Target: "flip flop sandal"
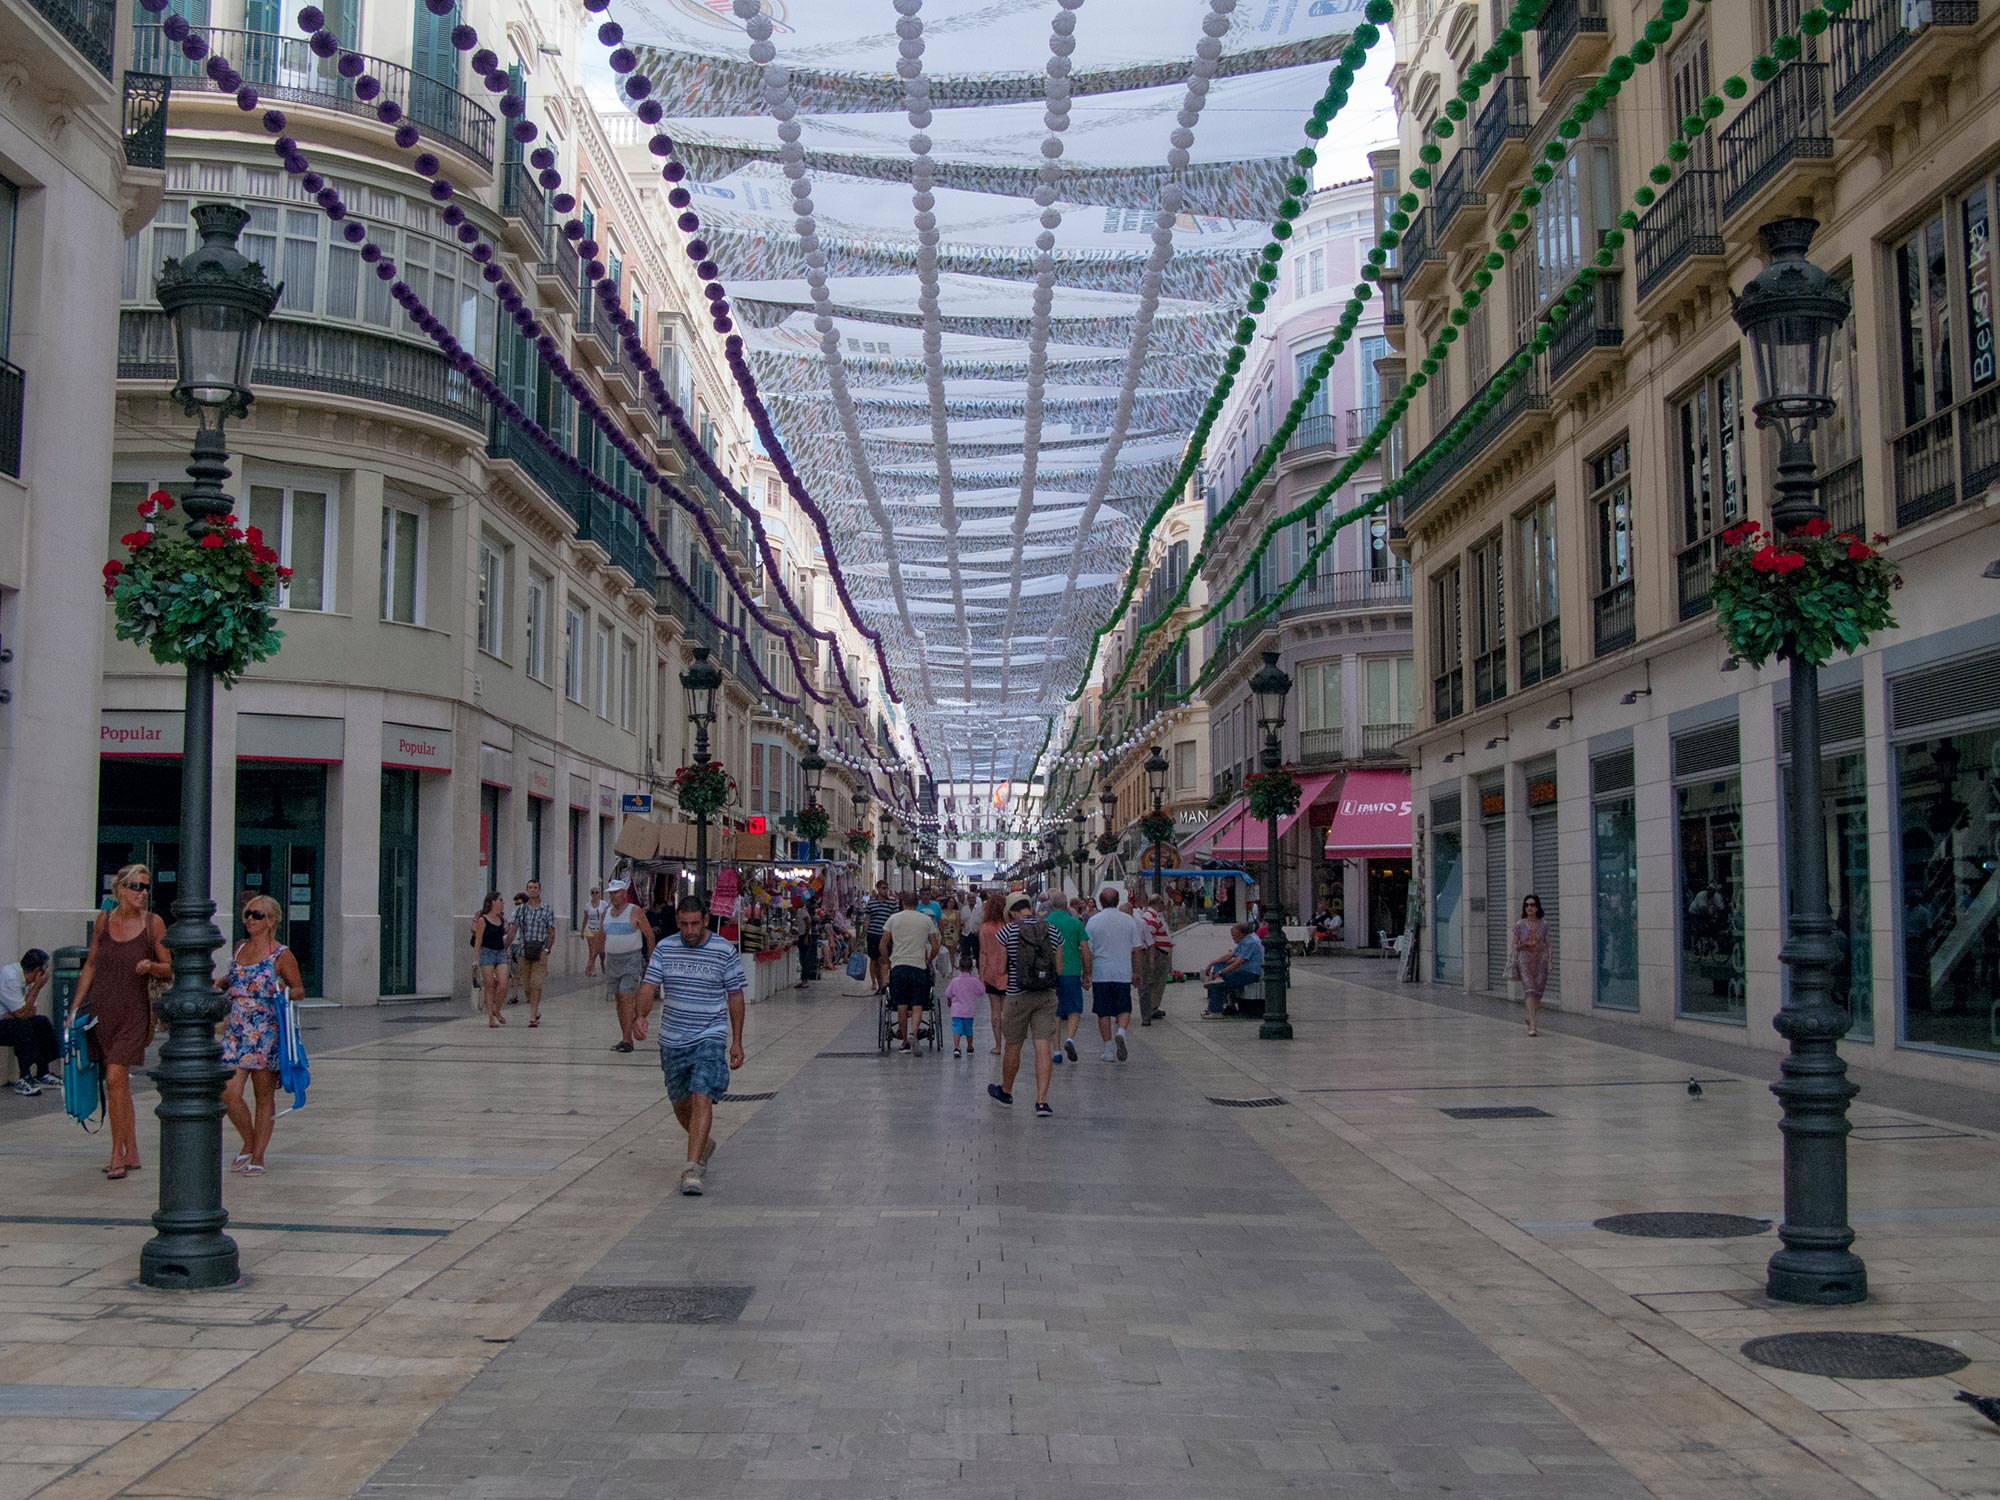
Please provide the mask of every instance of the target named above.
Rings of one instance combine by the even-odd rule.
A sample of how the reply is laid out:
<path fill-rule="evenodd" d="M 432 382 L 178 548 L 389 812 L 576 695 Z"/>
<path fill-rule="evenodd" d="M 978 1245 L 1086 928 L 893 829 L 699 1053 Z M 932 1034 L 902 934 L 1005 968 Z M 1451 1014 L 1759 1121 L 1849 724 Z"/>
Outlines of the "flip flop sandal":
<path fill-rule="evenodd" d="M 106 1179 L 115 1181 L 124 1179 L 128 1174 L 128 1169 L 123 1167 L 103 1169 Z"/>
<path fill-rule="evenodd" d="M 266 1170 L 264 1166 L 249 1162 L 243 1169 L 243 1175 L 248 1176 L 263 1175 Z"/>

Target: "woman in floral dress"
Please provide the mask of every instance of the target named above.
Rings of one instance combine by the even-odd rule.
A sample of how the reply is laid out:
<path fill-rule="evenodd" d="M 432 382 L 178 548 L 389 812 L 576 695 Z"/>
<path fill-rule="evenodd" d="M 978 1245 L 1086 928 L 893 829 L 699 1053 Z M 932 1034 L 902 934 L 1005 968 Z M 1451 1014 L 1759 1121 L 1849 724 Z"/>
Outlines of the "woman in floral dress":
<path fill-rule="evenodd" d="M 224 1088 L 224 1107 L 241 1140 L 243 1149 L 235 1158 L 231 1169 L 247 1176 L 263 1175 L 265 1154 L 275 1126 L 280 1038 L 278 1006 L 302 998 L 304 986 L 295 956 L 275 939 L 280 910 L 274 898 L 260 895 L 246 898 L 241 914 L 247 936 L 236 950 L 225 985 L 231 1002 L 223 1036 L 223 1063 L 235 1070 Z M 254 1090 L 254 1115 L 243 1099 L 246 1079 Z"/>
<path fill-rule="evenodd" d="M 1537 1017 L 1549 975 L 1551 952 L 1551 942 L 1541 904 L 1537 896 L 1530 894 L 1523 899 L 1520 919 L 1513 928 L 1512 949 L 1515 973 L 1523 986 L 1528 1036 L 1537 1036 Z"/>

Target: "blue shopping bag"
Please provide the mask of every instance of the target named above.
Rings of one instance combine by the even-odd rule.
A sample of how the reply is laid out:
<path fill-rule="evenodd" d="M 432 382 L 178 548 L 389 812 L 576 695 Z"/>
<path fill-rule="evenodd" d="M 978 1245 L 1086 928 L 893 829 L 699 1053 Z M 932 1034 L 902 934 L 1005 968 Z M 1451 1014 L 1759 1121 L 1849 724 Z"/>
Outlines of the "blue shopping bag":
<path fill-rule="evenodd" d="M 73 1012 L 67 1019 L 62 1035 L 62 1074 L 65 1111 L 87 1131 L 93 1130 L 93 1114 L 100 1127 L 106 1114 L 103 1067 L 90 1053 L 87 1036 L 96 1019 L 89 1011 Z"/>
<path fill-rule="evenodd" d="M 868 973 L 868 961 L 864 953 L 857 952 L 850 954 L 847 961 L 846 970 L 847 977 L 853 980 L 861 980 L 866 978 Z"/>
<path fill-rule="evenodd" d="M 302 1032 L 295 1003 L 287 998 L 278 1008 L 279 1031 L 278 1073 L 280 1087 L 293 1094 L 292 1110 L 305 1107 L 311 1079 L 309 1063 L 302 1039 Z"/>

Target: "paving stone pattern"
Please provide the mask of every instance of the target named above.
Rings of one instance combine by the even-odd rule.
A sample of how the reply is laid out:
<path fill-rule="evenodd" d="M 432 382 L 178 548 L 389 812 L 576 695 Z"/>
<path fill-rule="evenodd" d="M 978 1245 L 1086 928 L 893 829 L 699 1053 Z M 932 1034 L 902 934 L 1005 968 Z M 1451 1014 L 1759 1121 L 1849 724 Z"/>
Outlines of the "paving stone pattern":
<path fill-rule="evenodd" d="M 1289 1174 L 1247 1132 L 1244 1113 L 1216 1109 L 1135 1035 L 1133 1062 L 1121 1068 L 1086 1059 L 1057 1073 L 1054 1123 L 1034 1120 L 1026 1079 L 1011 1113 L 985 1099 L 991 1057 L 811 1060 L 718 1151 L 704 1199 L 667 1198 L 583 1279 L 590 1285 L 753 1287 L 739 1320 L 705 1325 L 533 1322 L 357 1493 L 400 1500 L 627 1500 L 670 1493 L 719 1500 L 1131 1499 L 1139 1495 L 1381 1497 L 1449 1494 L 1489 1500 L 1636 1500 L 1649 1492 Z M 860 1014 L 837 1043 L 856 1046 L 873 1035 L 874 1015 Z"/>

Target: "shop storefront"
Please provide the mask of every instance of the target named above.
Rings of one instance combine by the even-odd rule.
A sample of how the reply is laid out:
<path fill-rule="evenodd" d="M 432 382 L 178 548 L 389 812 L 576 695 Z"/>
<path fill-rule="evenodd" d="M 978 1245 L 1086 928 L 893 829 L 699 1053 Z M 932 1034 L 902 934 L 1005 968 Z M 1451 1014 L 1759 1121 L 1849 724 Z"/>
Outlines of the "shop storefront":
<path fill-rule="evenodd" d="M 447 775 L 454 759 L 452 731 L 385 722 L 382 733 L 378 895 L 380 919 L 379 988 L 384 997 L 418 993 L 418 968 L 421 799 L 426 778 Z"/>
<path fill-rule="evenodd" d="M 1343 774 L 1336 794 L 1326 798 L 1330 811 L 1320 849 L 1322 859 L 1349 872 L 1345 882 L 1349 895 L 1342 928 L 1346 943 L 1356 947 L 1388 947 L 1407 931 L 1412 872 L 1412 804 L 1408 772 L 1389 770 L 1358 770 Z"/>
<path fill-rule="evenodd" d="M 1462 796 L 1457 791 L 1435 795 L 1431 804 L 1430 878 L 1432 978 L 1441 982 L 1462 982 L 1464 955 L 1463 843 L 1461 825 Z"/>
<path fill-rule="evenodd" d="M 1592 832 L 1593 1005 L 1606 1009 L 1638 1011 L 1640 1002 L 1638 952 L 1638 848 L 1634 756 L 1630 746 L 1594 757 L 1591 762 Z"/>
<path fill-rule="evenodd" d="M 1747 1013 L 1746 884 L 1743 843 L 1743 801 L 1739 759 L 1739 728 L 1734 719 L 1673 737 L 1672 750 L 1679 883 L 1677 892 L 1678 968 L 1677 1013 L 1684 1017 L 1743 1025 Z"/>

